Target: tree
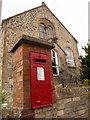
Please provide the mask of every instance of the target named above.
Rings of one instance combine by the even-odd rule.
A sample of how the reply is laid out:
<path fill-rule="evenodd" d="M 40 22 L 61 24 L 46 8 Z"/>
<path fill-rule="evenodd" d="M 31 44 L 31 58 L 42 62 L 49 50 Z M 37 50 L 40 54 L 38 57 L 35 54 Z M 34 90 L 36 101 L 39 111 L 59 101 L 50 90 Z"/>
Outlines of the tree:
<path fill-rule="evenodd" d="M 81 78 L 84 79 L 89 79 L 89 84 L 90 82 L 90 44 L 88 44 L 88 45 L 82 48 L 85 52 L 85 56 L 80 55 L 82 56 L 80 56 L 81 66 Z"/>

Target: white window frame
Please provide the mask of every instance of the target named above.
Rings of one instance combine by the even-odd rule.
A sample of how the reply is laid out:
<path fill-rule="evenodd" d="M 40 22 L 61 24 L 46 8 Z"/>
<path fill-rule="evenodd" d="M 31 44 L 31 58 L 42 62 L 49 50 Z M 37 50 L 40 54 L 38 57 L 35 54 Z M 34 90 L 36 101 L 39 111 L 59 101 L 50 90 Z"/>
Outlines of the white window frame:
<path fill-rule="evenodd" d="M 71 48 L 67 47 L 66 49 L 65 47 L 65 53 L 67 54 L 66 59 L 66 60 L 68 67 L 75 67 L 74 57 L 73 54 L 73 50 L 72 52 Z"/>
<path fill-rule="evenodd" d="M 56 68 L 56 72 L 58 73 L 55 74 L 53 73 L 54 76 L 58 76 L 60 72 L 59 73 L 60 67 L 60 61 L 58 55 L 58 54 L 55 50 L 51 50 L 52 60 L 53 63 L 53 59 L 55 59 L 55 63 L 56 65 L 54 67 L 52 63 L 52 70 L 54 68 Z M 53 51 L 55 55 L 54 57 L 53 55 Z"/>
<path fill-rule="evenodd" d="M 53 30 L 52 26 L 49 25 L 48 28 L 48 36 L 49 38 L 53 38 Z"/>
<path fill-rule="evenodd" d="M 45 39 L 46 39 L 47 36 L 46 31 L 46 26 L 42 23 L 40 23 L 40 38 Z"/>

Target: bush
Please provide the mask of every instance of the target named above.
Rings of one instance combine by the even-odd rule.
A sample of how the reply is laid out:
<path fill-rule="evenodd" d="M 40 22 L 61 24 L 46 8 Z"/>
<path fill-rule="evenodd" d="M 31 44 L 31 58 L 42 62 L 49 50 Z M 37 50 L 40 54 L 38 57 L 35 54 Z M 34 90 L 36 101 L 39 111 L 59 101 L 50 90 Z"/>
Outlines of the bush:
<path fill-rule="evenodd" d="M 78 87 L 89 86 L 90 86 L 90 79 L 85 79 L 84 78 L 83 83 L 78 84 Z"/>
<path fill-rule="evenodd" d="M 1 109 L 7 106 L 7 103 L 3 103 L 6 101 L 5 95 L 7 94 L 7 91 L 5 90 L 1 90 L 0 93 L 0 109 Z"/>

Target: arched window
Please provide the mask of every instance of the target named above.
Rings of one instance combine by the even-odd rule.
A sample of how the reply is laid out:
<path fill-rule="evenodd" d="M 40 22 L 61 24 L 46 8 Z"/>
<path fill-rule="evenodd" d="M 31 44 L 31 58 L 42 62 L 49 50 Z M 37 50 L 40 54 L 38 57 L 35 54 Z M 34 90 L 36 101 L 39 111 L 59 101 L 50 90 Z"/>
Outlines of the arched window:
<path fill-rule="evenodd" d="M 66 58 L 67 65 L 71 67 L 75 67 L 74 59 L 72 50 L 69 48 L 65 48 L 65 51 L 67 55 Z"/>
<path fill-rule="evenodd" d="M 48 36 L 49 38 L 53 38 L 53 30 L 51 26 L 48 26 Z"/>
<path fill-rule="evenodd" d="M 59 75 L 59 61 L 57 52 L 54 50 L 51 51 L 52 55 L 52 64 L 53 74 L 55 75 Z"/>
<path fill-rule="evenodd" d="M 42 38 L 46 39 L 46 29 L 45 25 L 41 23 L 40 26 L 40 38 Z"/>

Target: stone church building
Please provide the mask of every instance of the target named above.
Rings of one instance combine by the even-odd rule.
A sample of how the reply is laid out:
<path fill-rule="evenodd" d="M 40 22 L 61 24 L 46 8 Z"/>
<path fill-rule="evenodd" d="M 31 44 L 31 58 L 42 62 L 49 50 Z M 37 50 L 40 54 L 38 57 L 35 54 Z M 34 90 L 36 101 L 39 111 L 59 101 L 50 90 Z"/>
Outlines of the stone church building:
<path fill-rule="evenodd" d="M 19 116 L 23 117 L 26 115 L 25 112 L 26 110 L 28 114 L 32 119 L 35 114 L 35 110 L 36 108 L 45 107 L 50 105 L 55 104 L 55 89 L 59 86 L 65 87 L 67 85 L 72 86 L 77 84 L 79 77 L 80 72 L 79 69 L 80 65 L 79 56 L 77 45 L 77 41 L 65 27 L 59 20 L 50 10 L 45 4 L 43 1 L 42 5 L 32 9 L 16 15 L 8 18 L 2 21 L 0 33 L 1 38 L 0 39 L 0 84 L 2 87 L 2 89 L 7 89 L 8 112 L 3 111 L 7 117 L 7 113 L 11 113 L 13 111 L 15 117 Z M 34 79 L 39 79 L 37 80 L 42 82 L 42 83 L 34 81 Z M 44 83 L 43 80 L 44 82 L 47 78 L 49 80 Z M 37 87 L 33 85 L 37 83 Z M 42 97 L 41 102 L 40 99 L 39 101 L 41 95 Z M 34 100 L 35 99 L 37 103 L 37 106 Z M 49 94 L 49 98 L 47 95 L 45 94 Z M 33 92 L 37 91 L 37 93 Z M 47 91 L 44 90 L 47 89 Z M 43 97 L 46 96 L 46 98 Z M 49 99 L 48 101 L 46 100 Z"/>

